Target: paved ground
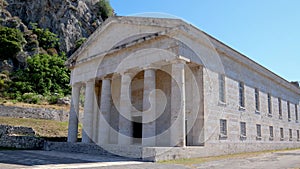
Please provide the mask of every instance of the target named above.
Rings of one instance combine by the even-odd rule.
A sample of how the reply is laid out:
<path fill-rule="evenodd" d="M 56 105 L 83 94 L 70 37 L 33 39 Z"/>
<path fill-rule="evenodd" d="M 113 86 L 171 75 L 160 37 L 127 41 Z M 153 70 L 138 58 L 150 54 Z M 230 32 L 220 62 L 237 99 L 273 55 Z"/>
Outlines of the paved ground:
<path fill-rule="evenodd" d="M 204 168 L 215 169 L 219 168 L 226 169 L 236 168 L 249 169 L 264 169 L 268 168 L 273 169 L 285 169 L 289 168 L 296 169 L 294 168 L 300 169 L 300 150 L 294 150 L 292 151 L 285 151 L 273 153 L 269 153 L 258 155 L 260 156 L 246 158 L 242 159 L 233 159 L 214 161 L 196 165 L 194 165 L 195 168 L 204 169 Z"/>
<path fill-rule="evenodd" d="M 224 169 L 239 168 L 243 168 L 248 169 L 253 168 L 257 169 L 262 168 L 283 169 L 284 168 L 300 168 L 300 150 L 294 150 L 292 151 L 285 151 L 274 153 L 268 153 L 260 155 L 255 157 L 251 157 L 240 159 L 239 158 L 223 160 L 214 161 L 188 166 L 169 164 L 145 163 L 147 162 L 136 161 L 124 158 L 112 156 L 107 157 L 105 156 L 95 156 L 83 154 L 63 153 L 59 152 L 35 151 L 0 151 L 0 168 L 11 169 L 22 168 L 26 169 L 27 168 L 94 168 L 123 169 L 127 168 L 134 169 L 168 169 L 205 168 L 220 168 Z"/>

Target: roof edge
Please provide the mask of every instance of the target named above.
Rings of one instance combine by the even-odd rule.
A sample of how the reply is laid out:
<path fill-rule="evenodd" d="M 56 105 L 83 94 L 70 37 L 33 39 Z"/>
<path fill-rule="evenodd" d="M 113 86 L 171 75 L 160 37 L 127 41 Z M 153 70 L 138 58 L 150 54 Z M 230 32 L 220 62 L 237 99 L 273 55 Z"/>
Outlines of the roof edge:
<path fill-rule="evenodd" d="M 168 20 L 178 21 L 180 26 L 181 25 L 186 26 L 190 28 L 205 34 L 209 38 L 214 40 L 221 45 L 226 47 L 233 52 L 236 53 L 244 59 L 258 66 L 267 72 L 278 78 L 284 82 L 286 83 L 284 84 L 289 86 L 291 90 L 296 91 L 300 96 L 300 88 L 298 88 L 290 82 L 282 77 L 273 72 L 267 68 L 258 63 L 245 55 L 229 46 L 224 43 L 211 35 L 201 30 L 195 26 L 186 22 L 185 20 L 174 18 L 162 18 L 142 17 L 122 16 L 113 16 L 104 21 L 90 36 L 73 54 L 69 57 L 65 63 L 67 67 L 71 68 L 74 66 L 73 64 L 81 53 L 96 37 L 96 35 L 106 28 L 106 27 L 112 23 L 122 23 L 122 22 L 126 23 L 127 22 L 138 23 L 142 24 L 136 20 L 142 20 L 140 19 L 148 20 L 152 20 L 152 22 L 151 23 L 155 25 L 155 21 L 156 22 L 162 21 L 161 22 Z M 273 79 L 270 75 L 269 78 Z"/>

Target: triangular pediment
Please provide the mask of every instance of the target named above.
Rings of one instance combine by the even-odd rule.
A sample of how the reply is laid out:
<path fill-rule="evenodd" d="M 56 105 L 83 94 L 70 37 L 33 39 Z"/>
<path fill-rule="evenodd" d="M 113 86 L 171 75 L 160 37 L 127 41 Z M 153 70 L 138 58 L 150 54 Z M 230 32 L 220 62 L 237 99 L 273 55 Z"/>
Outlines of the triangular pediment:
<path fill-rule="evenodd" d="M 113 49 L 122 47 L 122 45 L 127 44 L 131 42 L 137 41 L 140 39 L 150 37 L 156 34 L 178 27 L 181 25 L 185 24 L 182 20 L 176 19 L 147 18 L 137 17 L 112 17 L 105 21 L 88 39 L 68 60 L 66 63 L 69 66 L 77 61 L 93 56 L 100 55 Z"/>

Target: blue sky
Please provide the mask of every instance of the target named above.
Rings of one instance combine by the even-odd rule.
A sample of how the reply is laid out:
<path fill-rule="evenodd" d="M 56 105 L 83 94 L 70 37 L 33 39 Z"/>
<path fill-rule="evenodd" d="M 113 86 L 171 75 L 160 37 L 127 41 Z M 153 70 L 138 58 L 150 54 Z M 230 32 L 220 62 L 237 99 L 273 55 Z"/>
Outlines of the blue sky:
<path fill-rule="evenodd" d="M 249 1 L 235 0 L 228 0 L 224 1 L 220 0 L 182 0 L 180 1 L 170 0 L 110 0 L 111 4 L 118 16 L 123 16 L 134 15 L 138 13 L 153 12 L 160 12 L 173 15 L 183 19 L 209 34 L 257 62 L 277 74 L 289 81 L 300 81 L 300 0 L 253 0 Z"/>

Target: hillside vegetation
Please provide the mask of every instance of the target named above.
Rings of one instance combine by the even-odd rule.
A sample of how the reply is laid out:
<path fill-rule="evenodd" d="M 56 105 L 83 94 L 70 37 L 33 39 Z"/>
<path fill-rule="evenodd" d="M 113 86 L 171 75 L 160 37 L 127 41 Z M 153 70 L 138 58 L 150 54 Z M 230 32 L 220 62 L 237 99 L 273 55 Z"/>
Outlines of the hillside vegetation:
<path fill-rule="evenodd" d="M 38 104 L 45 103 L 55 104 L 57 99 L 70 95 L 70 71 L 63 65 L 66 60 L 88 37 L 103 21 L 114 14 L 114 12 L 110 5 L 108 0 L 91 1 L 75 0 L 69 0 L 57 1 L 51 0 L 47 3 L 36 3 L 31 0 L 26 1 L 16 0 L 0 0 L 0 97 L 4 100 L 6 99 L 15 102 L 22 102 Z M 50 16 L 47 11 L 52 11 Z"/>
<path fill-rule="evenodd" d="M 38 103 L 42 101 L 46 101 L 50 103 L 56 103 L 57 98 L 70 94 L 70 88 L 69 84 L 70 78 L 70 72 L 64 65 L 66 58 L 65 54 L 57 48 L 59 44 L 57 35 L 56 35 L 48 30 L 35 27 L 31 32 L 31 33 L 37 36 L 36 42 L 31 42 L 37 44 L 31 46 L 36 46 L 45 51 L 26 57 L 26 64 L 22 67 L 18 67 L 10 71 L 4 69 L 0 75 L 0 89 L 2 97 L 30 103 Z M 15 28 L 11 28 L 0 26 L 0 44 L 1 48 L 4 52 L 0 54 L 1 59 L 12 58 L 13 62 L 17 54 L 21 51 L 24 51 L 22 47 L 25 42 L 25 37 L 26 35 Z"/>

